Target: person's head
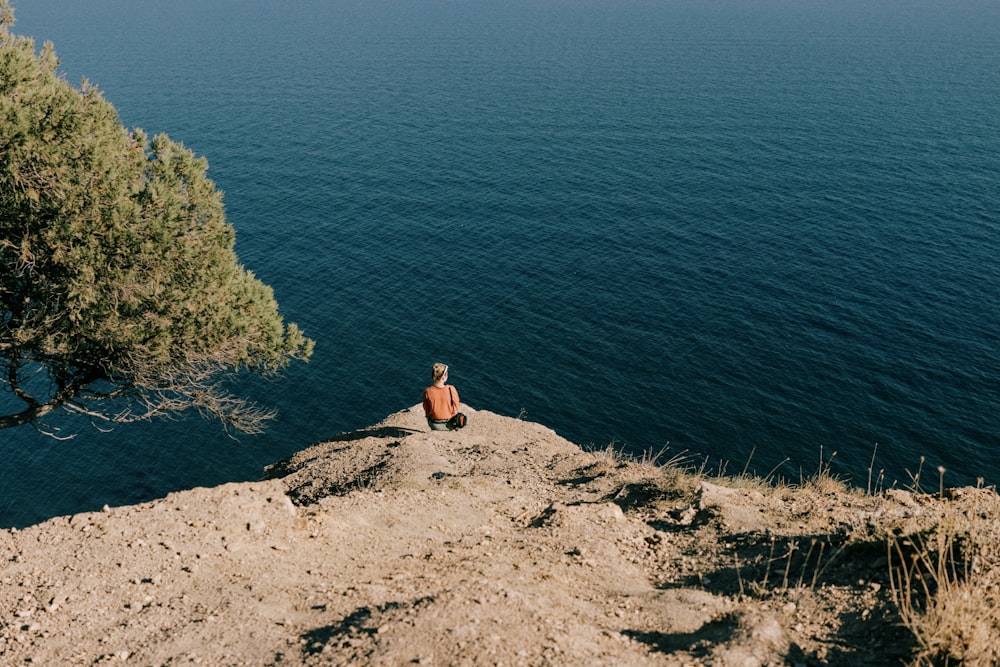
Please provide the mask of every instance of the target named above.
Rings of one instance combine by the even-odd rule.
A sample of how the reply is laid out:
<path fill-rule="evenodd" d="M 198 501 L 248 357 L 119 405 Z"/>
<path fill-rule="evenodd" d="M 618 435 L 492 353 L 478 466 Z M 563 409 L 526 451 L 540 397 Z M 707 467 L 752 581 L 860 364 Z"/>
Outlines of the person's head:
<path fill-rule="evenodd" d="M 447 380 L 448 370 L 448 365 L 441 363 L 434 363 L 432 370 L 432 381 L 435 382 Z"/>

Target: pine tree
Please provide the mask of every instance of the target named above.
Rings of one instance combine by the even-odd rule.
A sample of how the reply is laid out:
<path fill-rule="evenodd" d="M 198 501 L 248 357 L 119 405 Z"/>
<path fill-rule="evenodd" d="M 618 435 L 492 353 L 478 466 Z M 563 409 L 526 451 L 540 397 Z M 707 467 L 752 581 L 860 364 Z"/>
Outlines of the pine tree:
<path fill-rule="evenodd" d="M 110 422 L 128 422 L 193 408 L 242 431 L 257 432 L 271 413 L 225 390 L 226 379 L 240 370 L 269 375 L 296 359 L 309 359 L 313 343 L 293 324 L 284 324 L 271 289 L 240 264 L 234 250 L 234 229 L 226 220 L 221 193 L 207 177 L 207 162 L 162 134 L 150 140 L 140 129 L 126 130 L 113 106 L 86 80 L 78 90 L 57 73 L 59 62 L 49 42 L 36 54 L 34 40 L 10 33 L 14 18 L 7 0 L 0 0 L 0 383 L 7 391 L 0 398 L 0 429 L 29 423 L 45 431 L 44 417 L 60 408 Z"/>

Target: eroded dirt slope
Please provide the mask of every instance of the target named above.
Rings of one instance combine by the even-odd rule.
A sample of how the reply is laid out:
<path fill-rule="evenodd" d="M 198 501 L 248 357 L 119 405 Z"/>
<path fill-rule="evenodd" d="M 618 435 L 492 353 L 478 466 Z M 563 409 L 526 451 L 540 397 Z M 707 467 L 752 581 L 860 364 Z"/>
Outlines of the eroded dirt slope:
<path fill-rule="evenodd" d="M 146 504 L 60 518 L 20 531 L 0 531 L 0 661 L 5 665 L 179 665 L 719 665 L 896 665 L 913 650 L 913 638 L 898 625 L 888 593 L 885 549 L 863 539 L 877 523 L 903 526 L 934 510 L 908 494 L 873 497 L 808 489 L 768 492 L 734 489 L 584 451 L 541 425 L 470 409 L 470 427 L 460 432 L 428 432 L 419 408 L 398 412 L 381 423 L 318 445 L 268 468 L 265 481 L 183 491 Z"/>

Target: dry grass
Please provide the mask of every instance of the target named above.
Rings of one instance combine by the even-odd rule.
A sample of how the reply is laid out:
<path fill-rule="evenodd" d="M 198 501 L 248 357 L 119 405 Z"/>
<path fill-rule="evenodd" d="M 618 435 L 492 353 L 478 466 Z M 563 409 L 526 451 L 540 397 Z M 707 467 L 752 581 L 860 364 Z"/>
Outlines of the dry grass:
<path fill-rule="evenodd" d="M 903 624 L 913 635 L 916 647 L 909 667 L 935 667 L 943 665 L 982 667 L 1000 665 L 1000 498 L 993 489 L 978 487 L 958 502 L 944 484 L 945 469 L 926 471 L 924 458 L 910 477 L 908 488 L 924 509 L 909 515 L 908 533 L 900 533 L 902 524 L 871 519 L 883 511 L 874 511 L 841 542 L 834 543 L 815 538 L 779 542 L 772 537 L 770 553 L 766 555 L 763 580 L 747 581 L 739 574 L 747 563 L 735 562 L 741 595 L 754 591 L 759 594 L 800 589 L 814 590 L 851 540 L 887 544 L 891 593 Z M 789 501 L 802 491 L 830 498 L 847 496 L 884 497 L 884 471 L 876 469 L 873 452 L 866 488 L 853 487 L 830 472 L 836 451 L 825 458 L 821 450 L 819 466 L 811 476 L 801 475 L 797 485 L 776 478 L 774 471 L 763 477 L 749 472 L 749 462 L 740 474 L 706 474 L 704 464 L 699 468 L 686 453 L 666 458 L 667 449 L 636 458 L 612 443 L 595 453 L 598 470 L 609 475 L 612 470 L 674 492 L 693 493 L 700 483 L 708 480 L 720 486 L 773 493 Z"/>
<path fill-rule="evenodd" d="M 602 449 L 591 450 L 596 462 L 590 469 L 590 473 L 596 475 L 609 475 L 614 471 L 618 477 L 631 479 L 632 481 L 641 480 L 654 483 L 666 490 L 675 490 L 682 488 L 692 490 L 703 476 L 699 474 L 686 451 L 670 454 L 670 449 L 668 444 L 658 450 L 647 450 L 638 455 L 634 455 L 626 451 L 624 446 L 618 447 L 616 441 L 612 441 Z"/>
<path fill-rule="evenodd" d="M 1000 664 L 1000 562 L 997 538 L 998 506 L 996 494 L 982 495 L 979 511 L 952 511 L 946 514 L 929 531 L 888 539 L 891 588 L 903 623 L 914 635 L 918 648 L 911 666 L 960 665 L 974 667 Z"/>
<path fill-rule="evenodd" d="M 985 667 L 1000 664 L 1000 646 L 997 642 L 1000 635 L 1000 622 L 995 595 L 984 599 L 984 586 L 974 581 L 949 580 L 940 586 L 925 611 L 917 617 L 911 617 L 907 624 L 918 640 L 920 651 L 913 663 L 915 667 L 924 665 L 959 664 L 969 667 Z"/>
<path fill-rule="evenodd" d="M 825 495 L 835 495 L 851 493 L 852 489 L 842 480 L 826 472 L 818 474 L 814 477 L 808 479 L 803 482 L 803 487 L 812 489 L 818 493 Z"/>
<path fill-rule="evenodd" d="M 932 469 L 928 476 L 923 457 L 915 473 L 911 473 L 909 491 L 931 503 L 934 509 L 920 522 L 922 530 L 892 537 L 890 525 L 867 525 L 868 538 L 885 539 L 888 548 L 891 589 L 902 623 L 912 632 L 917 646 L 909 667 L 936 667 L 944 665 L 979 667 L 1000 665 L 1000 498 L 993 489 L 977 488 L 961 502 L 953 502 L 953 490 L 946 489 L 944 468 Z M 823 544 L 815 541 L 772 544 L 764 581 L 753 584 L 762 589 L 814 588 L 838 553 L 824 553 Z M 882 495 L 885 474 L 875 470 L 873 453 L 867 490 L 853 487 L 830 473 L 835 451 L 825 460 L 821 452 L 819 469 L 810 477 L 801 476 L 798 485 L 776 483 L 769 474 L 766 478 L 744 473 L 716 480 L 725 486 L 787 494 L 805 490 L 832 497 L 854 494 Z M 872 529 L 882 537 L 871 535 Z"/>

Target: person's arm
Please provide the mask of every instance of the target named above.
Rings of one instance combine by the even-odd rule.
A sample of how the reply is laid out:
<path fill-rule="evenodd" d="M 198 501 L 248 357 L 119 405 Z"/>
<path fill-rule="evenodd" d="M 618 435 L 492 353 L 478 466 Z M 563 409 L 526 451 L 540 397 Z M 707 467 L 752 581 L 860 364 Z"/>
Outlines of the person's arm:
<path fill-rule="evenodd" d="M 452 417 L 460 411 L 460 399 L 457 391 L 454 387 L 449 385 L 449 390 L 451 394 L 452 402 Z"/>
<path fill-rule="evenodd" d="M 422 403 L 425 414 L 425 416 L 429 416 L 431 411 L 431 405 L 429 395 L 427 390 L 425 390 Z"/>

